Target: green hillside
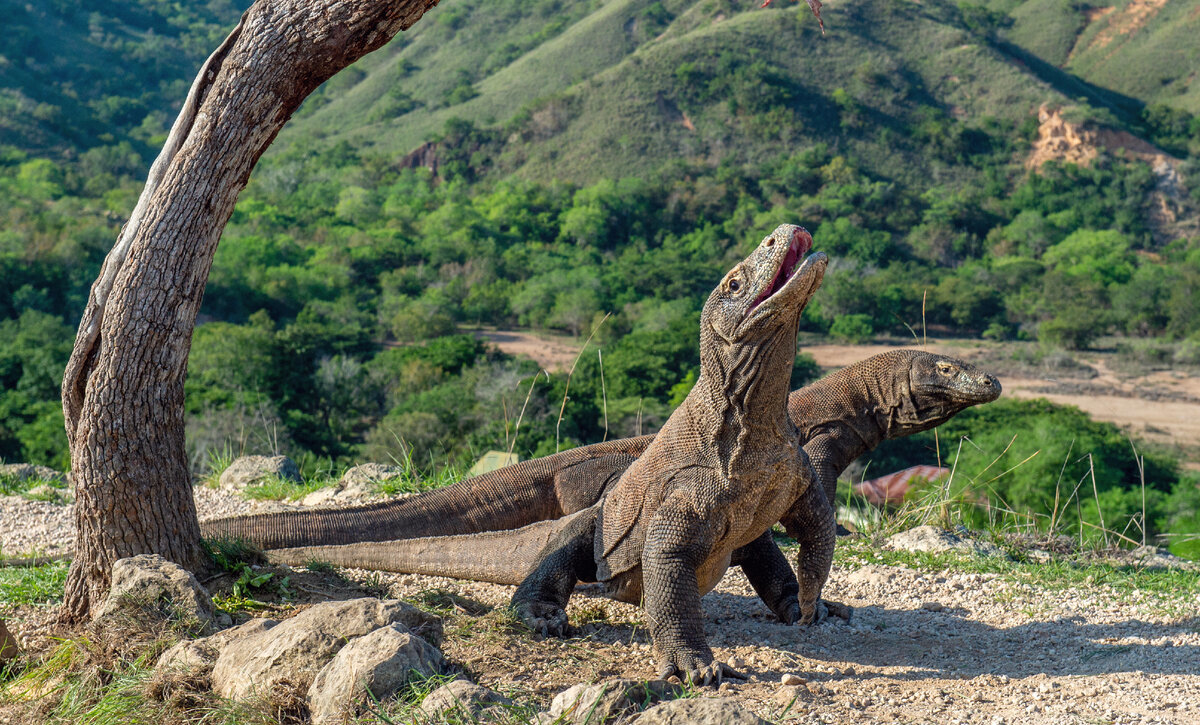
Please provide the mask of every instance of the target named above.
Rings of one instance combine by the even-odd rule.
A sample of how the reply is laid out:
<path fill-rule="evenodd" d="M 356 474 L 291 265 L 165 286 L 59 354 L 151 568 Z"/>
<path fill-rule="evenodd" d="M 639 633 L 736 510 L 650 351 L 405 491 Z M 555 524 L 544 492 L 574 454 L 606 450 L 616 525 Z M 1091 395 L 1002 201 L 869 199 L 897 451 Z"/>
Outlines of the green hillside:
<path fill-rule="evenodd" d="M 1170 2 L 1166 0 L 1133 0 L 1078 3 L 1065 0 L 993 0 L 989 3 L 994 10 L 1008 11 L 1011 24 L 1003 32 L 1003 36 L 1045 61 L 1062 68 L 1096 86 L 1120 93 L 1147 104 L 1161 104 L 1195 113 L 1200 112 L 1200 86 L 1195 72 L 1200 62 L 1200 45 L 1195 41 L 1200 32 L 1200 7 L 1191 2 Z"/>
<path fill-rule="evenodd" d="M 759 163 L 786 148 L 820 141 L 868 150 L 861 154 L 889 176 L 921 177 L 931 165 L 923 143 L 898 134 L 925 114 L 953 115 L 977 126 L 990 117 L 1018 125 L 1043 102 L 1069 103 L 1071 99 L 1020 67 L 968 27 L 956 6 L 945 3 L 870 2 L 831 4 L 825 12 L 830 33 L 822 38 L 805 5 L 758 8 L 752 3 L 615 1 L 606 3 L 567 2 L 541 21 L 503 22 L 506 17 L 494 4 L 465 0 L 439 5 L 428 18 L 377 56 L 362 61 L 312 100 L 281 136 L 281 147 L 303 140 L 346 141 L 356 148 L 389 154 L 406 154 L 455 118 L 504 128 L 500 165 L 527 177 L 578 181 L 649 172 L 670 161 Z M 505 64 L 497 46 L 515 56 Z"/>
<path fill-rule="evenodd" d="M 0 17 L 4 17 L 4 28 L 0 35 L 0 147 L 8 145 L 40 153 L 73 156 L 92 148 L 129 140 L 142 151 L 160 145 L 200 62 L 220 41 L 249 2 L 245 0 L 209 0 L 203 3 L 180 3 L 157 0 L 118 1 L 114 0 L 49 0 L 37 3 L 14 0 L 0 0 Z"/>

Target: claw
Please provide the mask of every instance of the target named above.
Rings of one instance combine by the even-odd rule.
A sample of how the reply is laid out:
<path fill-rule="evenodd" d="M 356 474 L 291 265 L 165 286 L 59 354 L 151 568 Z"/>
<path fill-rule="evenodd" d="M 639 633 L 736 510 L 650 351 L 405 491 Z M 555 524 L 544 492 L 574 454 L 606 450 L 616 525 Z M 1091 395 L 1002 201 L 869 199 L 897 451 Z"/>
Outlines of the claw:
<path fill-rule="evenodd" d="M 552 635 L 558 637 L 566 636 L 568 629 L 567 615 L 562 608 L 550 603 L 535 602 L 518 604 L 517 609 L 518 618 L 534 633 L 547 637 Z"/>
<path fill-rule="evenodd" d="M 690 684 L 698 687 L 715 686 L 720 685 L 723 680 L 747 680 L 747 676 L 735 670 L 724 662 L 714 661 L 709 664 L 685 669 L 677 664 L 672 662 L 662 665 L 658 672 L 658 677 L 674 684 Z"/>
<path fill-rule="evenodd" d="M 824 600 L 819 600 L 814 604 L 803 606 L 800 621 L 800 625 L 816 625 L 830 616 L 837 617 L 849 622 L 852 612 L 852 607 L 841 603 Z"/>
<path fill-rule="evenodd" d="M 793 600 L 785 607 L 782 613 L 777 612 L 777 617 L 783 624 L 788 625 L 794 624 L 799 620 L 801 612 L 798 600 Z"/>

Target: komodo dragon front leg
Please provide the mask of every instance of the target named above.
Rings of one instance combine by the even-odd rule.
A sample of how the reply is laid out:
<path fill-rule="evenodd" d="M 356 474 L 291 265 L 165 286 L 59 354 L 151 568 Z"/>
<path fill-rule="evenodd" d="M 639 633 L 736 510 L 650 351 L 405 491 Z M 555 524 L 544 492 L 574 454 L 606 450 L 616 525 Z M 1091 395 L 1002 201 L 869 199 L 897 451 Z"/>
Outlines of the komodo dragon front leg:
<path fill-rule="evenodd" d="M 642 556 L 644 607 L 658 665 L 658 677 L 665 679 L 672 676 L 697 684 L 707 685 L 724 677 L 743 677 L 726 664 L 715 660 L 705 637 L 701 596 L 719 581 L 720 574 L 712 571 L 714 567 L 724 571 L 721 561 L 712 562 L 713 549 L 718 535 L 714 521 L 699 515 L 686 495 L 675 495 L 663 503 L 648 526 Z"/>

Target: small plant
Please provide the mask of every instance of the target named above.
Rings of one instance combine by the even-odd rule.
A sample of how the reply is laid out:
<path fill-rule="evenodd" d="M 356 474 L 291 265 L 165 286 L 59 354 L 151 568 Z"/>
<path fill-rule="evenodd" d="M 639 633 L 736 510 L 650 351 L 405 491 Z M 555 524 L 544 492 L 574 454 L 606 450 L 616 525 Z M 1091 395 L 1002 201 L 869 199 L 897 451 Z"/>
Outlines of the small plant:
<path fill-rule="evenodd" d="M 224 472 L 230 466 L 237 456 L 234 452 L 230 443 L 226 442 L 222 448 L 209 448 L 206 453 L 205 469 L 207 472 L 201 480 L 202 483 L 210 488 L 218 488 L 221 476 Z"/>
<path fill-rule="evenodd" d="M 233 573 L 239 571 L 248 564 L 259 564 L 265 562 L 265 556 L 259 548 L 248 542 L 240 539 L 216 538 L 218 539 L 203 539 L 202 542 L 208 555 L 216 566 L 224 571 Z"/>
<path fill-rule="evenodd" d="M 412 461 L 411 449 L 406 448 L 400 458 L 393 458 L 394 464 L 402 470 L 395 476 L 376 483 L 376 489 L 383 495 L 391 496 L 416 493 L 441 488 L 457 482 L 464 476 L 460 469 L 448 466 L 440 469 L 423 470 Z"/>

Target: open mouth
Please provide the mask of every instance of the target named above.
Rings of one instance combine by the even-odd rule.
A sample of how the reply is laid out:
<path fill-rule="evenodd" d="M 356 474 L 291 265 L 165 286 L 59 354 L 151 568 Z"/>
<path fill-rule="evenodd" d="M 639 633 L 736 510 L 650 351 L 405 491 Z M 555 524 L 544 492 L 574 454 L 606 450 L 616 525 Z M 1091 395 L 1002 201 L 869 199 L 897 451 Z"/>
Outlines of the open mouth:
<path fill-rule="evenodd" d="M 772 282 L 752 304 L 749 311 L 751 311 L 764 301 L 784 288 L 789 280 L 793 277 L 797 264 L 803 256 L 812 249 L 812 236 L 805 230 L 799 227 L 792 234 L 787 253 Z"/>

